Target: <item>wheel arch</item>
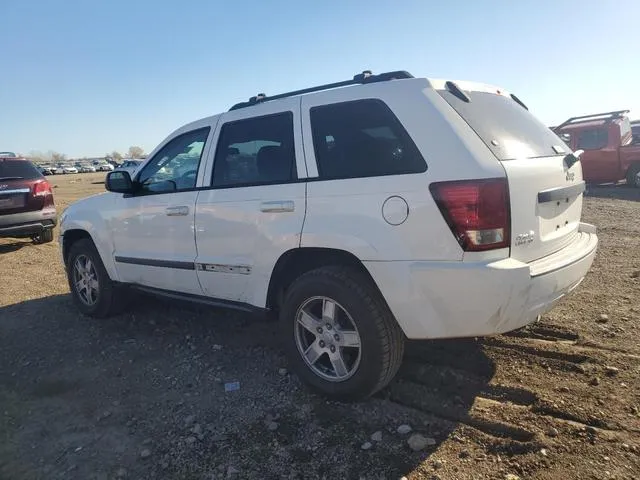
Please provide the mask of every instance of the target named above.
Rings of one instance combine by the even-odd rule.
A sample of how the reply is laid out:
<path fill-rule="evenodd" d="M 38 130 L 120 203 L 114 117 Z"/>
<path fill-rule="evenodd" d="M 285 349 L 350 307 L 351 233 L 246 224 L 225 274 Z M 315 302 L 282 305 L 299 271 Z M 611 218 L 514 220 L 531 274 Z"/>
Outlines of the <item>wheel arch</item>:
<path fill-rule="evenodd" d="M 296 278 L 309 271 L 325 266 L 341 266 L 354 268 L 366 276 L 379 293 L 381 293 L 374 279 L 362 261 L 354 254 L 345 250 L 317 247 L 301 247 L 286 251 L 279 258 L 275 264 L 271 274 L 267 291 L 265 304 L 266 308 L 277 313 L 284 297 L 286 290 Z"/>
<path fill-rule="evenodd" d="M 113 280 L 117 280 L 117 272 L 112 257 L 106 256 L 100 246 L 90 232 L 82 228 L 70 228 L 65 230 L 62 236 L 62 255 L 64 264 L 66 267 L 69 253 L 73 244 L 83 239 L 89 239 L 94 245 L 110 278 Z"/>

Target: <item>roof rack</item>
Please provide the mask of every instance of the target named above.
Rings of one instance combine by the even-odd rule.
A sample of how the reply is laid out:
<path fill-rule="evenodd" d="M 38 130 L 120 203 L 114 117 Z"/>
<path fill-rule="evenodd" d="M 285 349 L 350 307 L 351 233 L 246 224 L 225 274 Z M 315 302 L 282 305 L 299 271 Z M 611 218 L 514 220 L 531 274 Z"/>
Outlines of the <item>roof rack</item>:
<path fill-rule="evenodd" d="M 352 80 L 349 80 L 322 85 L 280 94 L 268 97 L 262 93 L 250 98 L 249 101 L 236 104 L 231 107 L 230 111 L 252 106 L 262 102 L 284 98 L 309 93 L 352 85 L 382 82 L 397 79 L 402 79 L 415 78 L 408 71 L 397 71 L 382 73 L 374 76 L 370 70 L 366 70 L 361 73 L 354 76 Z"/>
<path fill-rule="evenodd" d="M 566 126 L 571 124 L 575 124 L 584 123 L 592 121 L 601 120 L 610 121 L 619 118 L 623 116 L 631 110 L 620 110 L 618 111 L 606 112 L 602 113 L 580 116 L 572 117 L 568 119 L 559 125 L 553 128 L 554 131 L 557 131 Z"/>

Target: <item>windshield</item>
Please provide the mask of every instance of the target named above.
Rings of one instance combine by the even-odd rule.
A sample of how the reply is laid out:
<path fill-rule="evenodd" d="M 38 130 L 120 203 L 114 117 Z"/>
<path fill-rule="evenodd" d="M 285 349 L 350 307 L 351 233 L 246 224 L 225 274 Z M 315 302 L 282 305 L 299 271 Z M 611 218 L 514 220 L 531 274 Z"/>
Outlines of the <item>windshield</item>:
<path fill-rule="evenodd" d="M 569 150 L 565 143 L 552 131 L 528 111 L 509 96 L 477 91 L 467 91 L 463 92 L 471 101 L 467 102 L 447 90 L 438 90 L 439 94 L 447 101 L 478 135 L 499 160 L 503 161 L 521 158 L 532 158 L 567 154 Z"/>

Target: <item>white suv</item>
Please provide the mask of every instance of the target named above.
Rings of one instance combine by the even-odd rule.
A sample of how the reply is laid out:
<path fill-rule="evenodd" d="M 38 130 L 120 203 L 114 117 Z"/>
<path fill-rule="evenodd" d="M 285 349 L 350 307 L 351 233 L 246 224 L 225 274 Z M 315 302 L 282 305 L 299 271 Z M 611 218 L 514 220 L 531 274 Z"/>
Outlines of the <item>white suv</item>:
<path fill-rule="evenodd" d="M 70 206 L 61 217 L 62 252 L 74 301 L 83 313 L 101 318 L 124 306 L 116 292 L 123 287 L 249 311 L 270 311 L 278 314 L 285 348 L 295 372 L 316 390 L 341 399 L 358 399 L 378 391 L 393 378 L 402 360 L 404 339 L 426 339 L 500 334 L 529 324 L 582 281 L 595 256 L 598 241 L 594 227 L 580 222 L 584 185 L 579 158 L 555 134 L 533 116 L 517 97 L 490 85 L 414 78 L 404 71 L 375 75 L 365 71 L 351 80 L 270 97 L 259 95 L 227 112 L 190 123 L 171 134 L 149 157 L 132 180 L 127 172 L 114 171 L 106 176 L 107 193 L 85 199 Z"/>

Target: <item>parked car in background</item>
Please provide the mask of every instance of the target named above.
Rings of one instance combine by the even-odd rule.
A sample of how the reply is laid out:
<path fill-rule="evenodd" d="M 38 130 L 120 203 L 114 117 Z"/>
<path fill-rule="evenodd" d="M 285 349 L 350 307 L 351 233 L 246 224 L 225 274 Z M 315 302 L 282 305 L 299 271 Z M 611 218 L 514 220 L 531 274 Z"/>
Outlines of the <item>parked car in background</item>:
<path fill-rule="evenodd" d="M 109 164 L 111 163 L 100 163 L 96 168 L 97 171 L 113 171 L 114 169 L 113 165 Z"/>
<path fill-rule="evenodd" d="M 633 137 L 632 143 L 635 144 L 640 144 L 640 120 L 635 120 L 631 122 L 632 133 Z"/>
<path fill-rule="evenodd" d="M 39 165 L 35 167 L 44 175 L 51 175 L 54 173 L 50 167 L 46 165 Z"/>
<path fill-rule="evenodd" d="M 114 169 L 117 170 L 121 170 L 128 171 L 132 178 L 135 172 L 144 162 L 143 160 L 133 159 L 123 159 L 123 163 Z"/>
<path fill-rule="evenodd" d="M 92 173 L 96 172 L 96 168 L 94 166 L 90 165 L 84 165 L 79 168 L 80 173 Z"/>
<path fill-rule="evenodd" d="M 571 149 L 585 151 L 580 157 L 584 179 L 590 183 L 607 183 L 625 180 L 628 185 L 639 187 L 638 176 L 640 172 L 640 143 L 634 143 L 631 123 L 627 115 L 628 110 L 616 111 L 570 118 L 553 129 L 565 142 Z"/>
<path fill-rule="evenodd" d="M 36 243 L 45 243 L 53 240 L 53 229 L 56 225 L 57 219 L 51 186 L 36 167 L 27 159 L 16 157 L 12 157 L 8 156 L 0 156 L 0 237 L 30 238 Z"/>
<path fill-rule="evenodd" d="M 70 165 L 64 165 L 63 168 L 63 173 L 66 174 L 76 174 L 78 173 L 78 169 L 74 166 Z"/>
<path fill-rule="evenodd" d="M 389 384 L 402 362 L 405 339 L 468 337 L 501 334 L 530 324 L 580 284 L 592 264 L 598 243 L 595 227 L 581 222 L 584 183 L 580 161 L 556 135 L 533 116 L 521 100 L 503 89 L 483 84 L 414 78 L 405 71 L 374 75 L 366 71 L 350 80 L 270 97 L 255 97 L 220 114 L 189 123 L 166 137 L 132 179 L 127 171 L 111 171 L 105 179 L 106 193 L 81 200 L 68 207 L 61 219 L 61 249 L 74 304 L 85 314 L 102 318 L 126 307 L 120 289 L 136 289 L 164 296 L 280 316 L 281 338 L 292 368 L 305 383 L 329 396 L 344 399 L 364 398 Z"/>

